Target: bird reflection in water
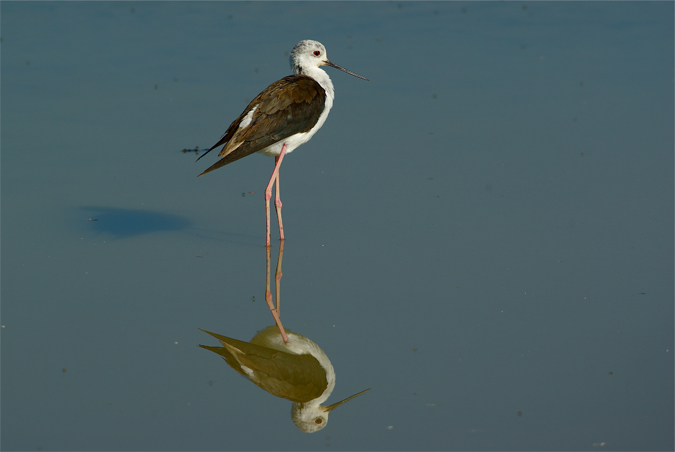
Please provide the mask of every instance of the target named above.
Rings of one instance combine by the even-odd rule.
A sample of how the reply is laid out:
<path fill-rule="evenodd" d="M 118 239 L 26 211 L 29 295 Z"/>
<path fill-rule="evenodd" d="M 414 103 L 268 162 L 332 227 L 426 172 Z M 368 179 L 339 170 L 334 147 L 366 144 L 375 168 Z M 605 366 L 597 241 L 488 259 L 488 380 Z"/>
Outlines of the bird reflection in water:
<path fill-rule="evenodd" d="M 310 433 L 323 429 L 327 424 L 329 412 L 348 401 L 368 391 L 367 389 L 332 405 L 322 406 L 331 394 L 335 386 L 335 371 L 325 352 L 315 343 L 302 335 L 294 333 L 282 326 L 280 318 L 280 282 L 282 274 L 281 269 L 284 241 L 281 241 L 275 277 L 276 299 L 276 307 L 273 300 L 270 281 L 271 277 L 271 262 L 270 248 L 266 247 L 267 256 L 266 275 L 266 300 L 276 324 L 259 331 L 249 343 L 208 331 L 202 330 L 219 340 L 222 346 L 199 346 L 220 355 L 235 370 L 269 393 L 294 402 L 291 410 L 292 420 L 300 430 Z"/>
<path fill-rule="evenodd" d="M 221 341 L 222 347 L 199 345 L 201 347 L 221 355 L 230 366 L 266 391 L 274 395 L 294 402 L 291 412 L 293 422 L 300 430 L 310 433 L 320 430 L 326 426 L 331 411 L 346 402 L 368 391 L 367 389 L 332 405 L 321 406 L 331 394 L 335 385 L 335 372 L 330 360 L 320 347 L 310 339 L 285 329 L 289 342 L 284 342 L 275 326 L 269 326 L 256 334 L 250 342 L 244 342 L 207 331 L 202 330 Z"/>

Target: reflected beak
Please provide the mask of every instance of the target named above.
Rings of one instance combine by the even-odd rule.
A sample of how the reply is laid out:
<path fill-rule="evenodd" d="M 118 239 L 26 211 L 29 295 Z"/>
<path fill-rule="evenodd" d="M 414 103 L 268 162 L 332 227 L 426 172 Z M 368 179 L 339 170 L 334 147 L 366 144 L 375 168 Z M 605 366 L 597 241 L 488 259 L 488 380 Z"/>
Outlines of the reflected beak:
<path fill-rule="evenodd" d="M 325 66 L 326 65 L 335 68 L 351 75 L 364 80 L 369 81 L 368 79 L 362 76 L 348 70 L 342 67 L 327 60 L 323 62 Z"/>
<path fill-rule="evenodd" d="M 358 396 L 363 394 L 371 389 L 372 388 L 369 388 L 349 397 L 343 400 L 331 405 L 329 405 L 325 407 L 324 408 L 325 411 L 329 412 L 341 405 L 353 399 Z"/>

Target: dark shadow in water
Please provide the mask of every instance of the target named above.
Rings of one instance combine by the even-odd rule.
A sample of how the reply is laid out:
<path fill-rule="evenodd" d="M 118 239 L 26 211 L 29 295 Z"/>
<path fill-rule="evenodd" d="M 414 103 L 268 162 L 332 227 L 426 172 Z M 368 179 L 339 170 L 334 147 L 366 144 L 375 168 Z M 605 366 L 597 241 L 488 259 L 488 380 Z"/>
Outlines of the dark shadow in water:
<path fill-rule="evenodd" d="M 178 231 L 187 229 L 190 225 L 190 221 L 181 216 L 171 214 L 142 210 L 123 209 L 99 206 L 85 206 L 80 208 L 86 212 L 85 216 L 90 230 L 100 233 L 106 233 L 118 238 L 126 238 L 144 234 L 165 231 Z"/>

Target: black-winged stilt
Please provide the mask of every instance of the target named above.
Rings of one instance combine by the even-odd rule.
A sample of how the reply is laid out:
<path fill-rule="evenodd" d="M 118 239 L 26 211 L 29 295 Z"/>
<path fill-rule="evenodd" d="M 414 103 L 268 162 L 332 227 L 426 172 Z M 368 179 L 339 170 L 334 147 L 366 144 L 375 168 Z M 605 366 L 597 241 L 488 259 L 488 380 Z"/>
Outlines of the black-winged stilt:
<path fill-rule="evenodd" d="M 287 329 L 288 339 L 287 343 L 282 340 L 275 326 L 270 326 L 256 334 L 250 343 L 241 341 L 203 330 L 220 341 L 223 347 L 198 345 L 203 348 L 218 354 L 235 370 L 263 389 L 278 397 L 284 398 L 294 402 L 291 413 L 293 421 L 298 428 L 305 432 L 312 433 L 326 427 L 329 413 L 338 406 L 368 391 L 367 389 L 339 402 L 326 406 L 320 406 L 331 394 L 335 386 L 335 371 L 325 352 L 315 343 L 302 335 L 294 333 Z"/>
<path fill-rule="evenodd" d="M 276 183 L 275 196 L 275 206 L 279 225 L 280 239 L 284 240 L 279 183 L 279 170 L 284 156 L 308 141 L 323 125 L 333 104 L 334 94 L 334 87 L 328 75 L 320 66 L 330 66 L 362 79 L 367 79 L 327 60 L 325 47 L 317 41 L 302 40 L 291 51 L 290 62 L 294 74 L 273 83 L 252 100 L 243 112 L 229 127 L 221 139 L 204 154 L 199 159 L 215 148 L 224 145 L 218 156 L 222 158 L 198 176 L 200 176 L 256 152 L 260 152 L 275 157 L 275 167 L 265 191 L 266 219 L 266 246 L 270 247 L 270 203 L 272 188 Z"/>

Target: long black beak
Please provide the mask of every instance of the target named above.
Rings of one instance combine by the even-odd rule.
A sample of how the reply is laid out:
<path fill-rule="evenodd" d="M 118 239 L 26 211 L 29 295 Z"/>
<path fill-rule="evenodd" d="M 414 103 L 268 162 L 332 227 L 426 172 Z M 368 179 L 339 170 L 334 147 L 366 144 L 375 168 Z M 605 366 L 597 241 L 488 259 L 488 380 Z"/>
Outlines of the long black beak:
<path fill-rule="evenodd" d="M 358 78 L 362 79 L 366 81 L 370 81 L 368 79 L 364 77 L 346 69 L 342 67 L 327 60 L 323 63 L 326 65 L 340 70 Z"/>
<path fill-rule="evenodd" d="M 364 393 L 370 390 L 370 388 L 349 397 L 348 398 L 334 404 L 324 407 L 325 411 L 329 412 L 341 405 Z"/>

